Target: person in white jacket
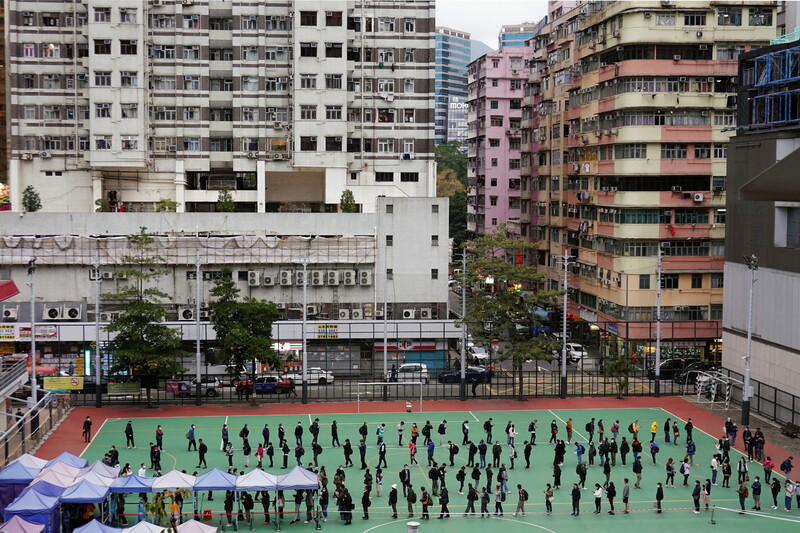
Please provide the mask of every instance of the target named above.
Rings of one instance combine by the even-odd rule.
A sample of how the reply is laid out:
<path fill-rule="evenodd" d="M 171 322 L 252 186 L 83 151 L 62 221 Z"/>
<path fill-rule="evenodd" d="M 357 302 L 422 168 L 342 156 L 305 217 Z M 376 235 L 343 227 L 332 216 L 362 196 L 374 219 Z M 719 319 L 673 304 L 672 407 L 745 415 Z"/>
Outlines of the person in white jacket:
<path fill-rule="evenodd" d="M 595 505 L 595 509 L 594 514 L 601 514 L 601 505 L 603 494 L 603 489 L 600 484 L 595 484 L 595 487 L 593 493 Z"/>

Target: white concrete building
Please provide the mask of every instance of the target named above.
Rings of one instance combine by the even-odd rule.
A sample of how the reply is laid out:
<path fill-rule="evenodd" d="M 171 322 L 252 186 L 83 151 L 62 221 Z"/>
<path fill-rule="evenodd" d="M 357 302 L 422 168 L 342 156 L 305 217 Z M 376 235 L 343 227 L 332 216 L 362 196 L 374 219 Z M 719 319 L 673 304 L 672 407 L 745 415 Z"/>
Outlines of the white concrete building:
<path fill-rule="evenodd" d="M 45 2 L 8 0 L 6 11 L 9 130 L 12 138 L 9 160 L 9 180 L 12 208 L 20 212 L 22 191 L 32 184 L 41 195 L 44 212 L 88 212 L 107 205 L 112 210 L 155 211 L 161 199 L 175 201 L 179 212 L 212 212 L 221 189 L 231 190 L 239 212 L 336 212 L 343 189 L 351 189 L 363 212 L 373 212 L 376 196 L 435 197 L 434 130 L 434 1 L 296 0 L 281 3 L 246 0 L 56 0 Z"/>

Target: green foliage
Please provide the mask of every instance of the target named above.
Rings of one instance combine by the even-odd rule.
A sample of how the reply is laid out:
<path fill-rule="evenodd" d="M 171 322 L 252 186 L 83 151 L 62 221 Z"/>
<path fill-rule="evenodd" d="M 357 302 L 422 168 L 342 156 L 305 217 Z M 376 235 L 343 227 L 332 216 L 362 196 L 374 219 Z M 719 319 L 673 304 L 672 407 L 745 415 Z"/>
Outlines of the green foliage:
<path fill-rule="evenodd" d="M 508 234 L 504 225 L 499 225 L 494 233 L 481 235 L 465 244 L 469 256 L 466 271 L 462 276 L 461 283 L 466 283 L 468 288 L 466 323 L 473 336 L 487 344 L 491 338 L 496 337 L 507 340 L 507 347 L 500 350 L 497 357 L 501 360 L 510 360 L 515 374 L 519 373 L 519 397 L 523 396 L 521 373 L 523 362 L 529 360 L 552 360 L 550 343 L 540 338 L 530 339 L 516 332 L 515 322 L 536 320 L 535 309 L 553 301 L 559 292 L 538 290 L 544 279 L 544 275 L 539 273 L 535 265 L 525 264 L 531 261 L 516 262 L 517 253 L 525 257 L 536 252 L 537 245 Z"/>
<path fill-rule="evenodd" d="M 94 202 L 97 207 L 95 211 L 98 212 L 111 212 L 110 202 L 105 198 L 99 198 Z"/>
<path fill-rule="evenodd" d="M 461 143 L 454 141 L 436 145 L 435 152 L 435 158 L 439 173 L 447 169 L 451 169 L 455 172 L 455 176 L 462 184 L 465 188 L 467 185 L 467 175 L 468 161 L 467 154 L 461 151 Z"/>
<path fill-rule="evenodd" d="M 120 261 L 128 267 L 117 271 L 126 275 L 131 282 L 114 293 L 104 294 L 104 298 L 118 301 L 122 307 L 120 316 L 105 328 L 116 335 L 108 347 L 115 357 L 110 372 L 130 371 L 147 383 L 150 378 L 175 374 L 184 370 L 178 362 L 179 358 L 187 354 L 181 350 L 181 336 L 176 330 L 165 325 L 166 311 L 161 302 L 169 297 L 157 287 L 158 279 L 166 272 L 163 268 L 164 259 L 153 252 L 152 247 L 154 239 L 143 226 L 138 233 L 127 236 L 130 250 Z M 148 407 L 152 407 L 150 386 L 146 386 Z"/>
<path fill-rule="evenodd" d="M 345 213 L 354 213 L 358 212 L 358 206 L 356 203 L 353 192 L 349 189 L 345 189 L 342 193 L 339 206 L 340 212 Z"/>
<path fill-rule="evenodd" d="M 166 198 L 163 198 L 158 201 L 156 208 L 158 212 L 177 212 L 178 202 L 174 200 Z"/>
<path fill-rule="evenodd" d="M 629 379 L 632 362 L 626 354 L 619 353 L 616 358 L 605 362 L 604 368 L 606 375 L 615 377 L 617 381 L 618 395 L 619 398 L 627 394 L 630 382 Z"/>
<path fill-rule="evenodd" d="M 464 191 L 460 191 L 449 197 L 449 234 L 453 241 L 454 248 L 461 248 L 464 242 L 467 238 L 467 193 Z"/>
<path fill-rule="evenodd" d="M 218 199 L 215 206 L 215 212 L 234 212 L 236 207 L 231 191 L 228 189 L 222 189 L 218 194 Z"/>
<path fill-rule="evenodd" d="M 460 150 L 461 145 L 455 140 L 435 146 L 435 156 L 437 164 L 437 196 L 450 198 L 449 210 L 449 230 L 450 236 L 454 241 L 454 246 L 461 247 L 466 238 L 467 232 L 467 196 L 466 189 L 468 184 L 467 171 L 468 158 L 466 154 Z"/>
<path fill-rule="evenodd" d="M 27 212 L 34 212 L 39 211 L 42 207 L 41 199 L 39 193 L 32 185 L 28 185 L 23 191 L 22 202 L 23 209 Z"/>

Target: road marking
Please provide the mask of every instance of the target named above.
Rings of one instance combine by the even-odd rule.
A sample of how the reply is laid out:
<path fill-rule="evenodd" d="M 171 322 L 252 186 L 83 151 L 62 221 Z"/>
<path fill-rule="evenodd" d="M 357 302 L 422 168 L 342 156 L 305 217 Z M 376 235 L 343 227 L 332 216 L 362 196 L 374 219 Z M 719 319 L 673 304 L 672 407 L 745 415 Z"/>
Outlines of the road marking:
<path fill-rule="evenodd" d="M 470 415 L 474 418 L 476 422 L 480 422 L 480 420 L 472 411 L 468 411 Z"/>
<path fill-rule="evenodd" d="M 548 410 L 553 416 L 562 422 L 562 424 L 566 425 L 566 421 L 565 421 L 554 412 L 552 410 Z M 573 424 L 573 433 L 579 436 L 584 437 L 586 437 L 576 429 Z M 574 443 L 574 438 L 573 441 Z"/>
<path fill-rule="evenodd" d="M 309 424 L 312 424 L 312 421 L 310 413 L 308 415 Z"/>

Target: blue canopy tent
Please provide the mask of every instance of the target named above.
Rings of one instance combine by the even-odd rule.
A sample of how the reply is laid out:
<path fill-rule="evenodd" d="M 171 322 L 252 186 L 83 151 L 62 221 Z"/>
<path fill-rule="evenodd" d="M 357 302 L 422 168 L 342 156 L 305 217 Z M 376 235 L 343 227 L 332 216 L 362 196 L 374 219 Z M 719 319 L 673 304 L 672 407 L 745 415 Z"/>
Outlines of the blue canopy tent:
<path fill-rule="evenodd" d="M 25 490 L 30 490 L 35 491 L 46 496 L 56 497 L 60 497 L 67 488 L 62 486 L 53 484 L 45 481 L 39 481 L 32 484 Z"/>
<path fill-rule="evenodd" d="M 88 465 L 88 461 L 85 459 L 75 455 L 68 452 L 63 452 L 55 458 L 49 461 L 45 466 L 50 466 L 55 463 L 64 463 L 70 466 L 76 467 L 80 469 L 84 468 Z"/>
<path fill-rule="evenodd" d="M 0 515 L 3 512 L 7 505 L 13 501 L 27 486 L 36 476 L 41 469 L 27 466 L 21 462 L 15 460 L 0 472 Z"/>
<path fill-rule="evenodd" d="M 0 531 L 7 533 L 42 533 L 44 529 L 44 525 L 28 521 L 23 519 L 18 516 L 14 516 L 7 522 L 0 525 Z"/>
<path fill-rule="evenodd" d="M 236 480 L 236 490 L 239 491 L 266 490 L 273 491 L 277 490 L 277 484 L 278 476 L 259 469 L 256 469 L 248 473 L 237 477 Z"/>
<path fill-rule="evenodd" d="M 104 524 L 100 522 L 93 518 L 92 520 L 85 524 L 74 529 L 72 533 L 120 533 L 122 530 L 119 528 L 115 528 Z"/>
<path fill-rule="evenodd" d="M 40 470 L 46 466 L 48 461 L 34 456 L 27 453 L 20 456 L 12 462 L 18 462 L 22 464 L 27 467 L 34 468 Z"/>
<path fill-rule="evenodd" d="M 59 498 L 55 496 L 49 496 L 32 489 L 26 489 L 16 500 L 6 507 L 3 518 L 7 521 L 11 520 L 14 516 L 18 516 L 28 521 L 45 525 L 45 533 L 57 533 L 60 529 L 60 513 Z"/>
<path fill-rule="evenodd" d="M 90 472 L 93 472 L 105 477 L 109 477 L 114 478 L 119 476 L 120 467 L 115 467 L 109 466 L 98 460 L 90 465 L 82 469 L 80 475 L 83 475 Z"/>
<path fill-rule="evenodd" d="M 193 488 L 194 491 L 219 490 L 235 490 L 236 486 L 237 476 L 223 471 L 217 468 L 213 469 L 197 477 L 196 481 Z"/>
<path fill-rule="evenodd" d="M 304 468 L 297 466 L 287 473 L 277 477 L 277 490 L 296 490 L 305 489 L 318 490 L 320 485 L 318 475 Z"/>
<path fill-rule="evenodd" d="M 156 478 L 152 477 L 142 477 L 135 474 L 128 476 L 115 478 L 109 488 L 111 493 L 129 493 L 152 492 L 152 485 Z"/>
<path fill-rule="evenodd" d="M 60 498 L 61 503 L 100 503 L 104 501 L 109 492 L 108 487 L 95 485 L 85 480 L 67 488 L 63 493 Z"/>

